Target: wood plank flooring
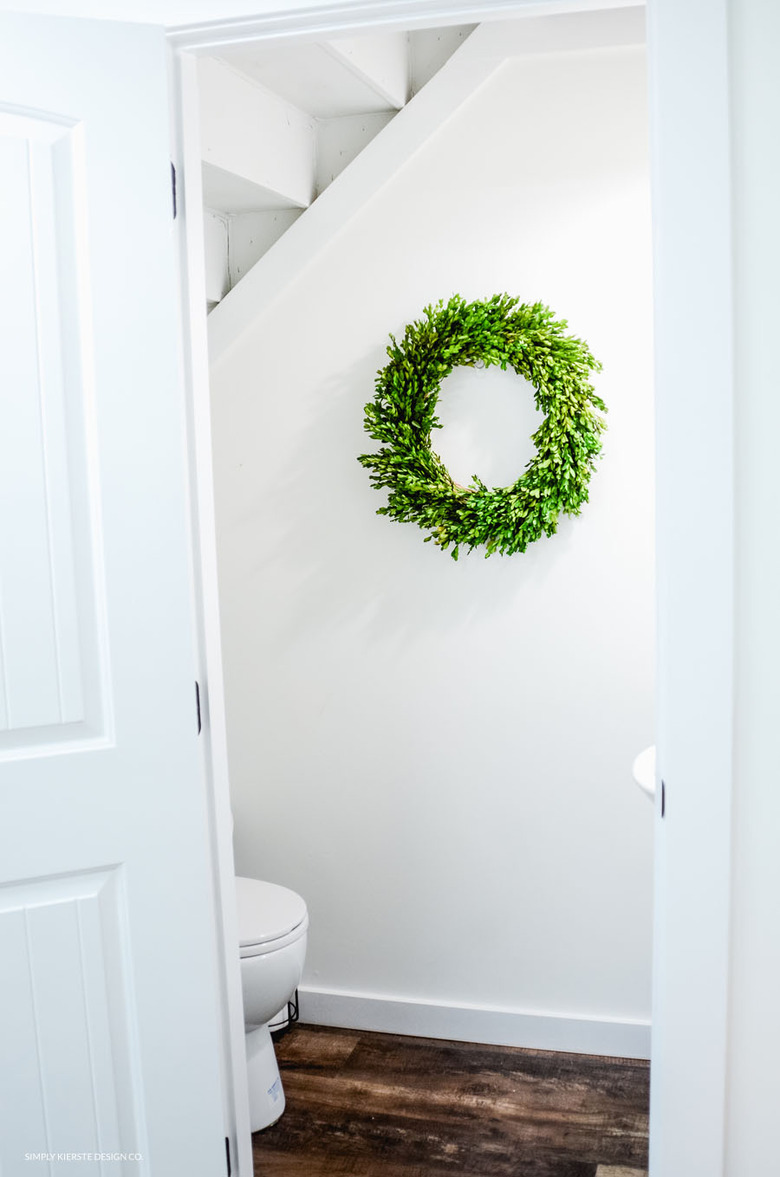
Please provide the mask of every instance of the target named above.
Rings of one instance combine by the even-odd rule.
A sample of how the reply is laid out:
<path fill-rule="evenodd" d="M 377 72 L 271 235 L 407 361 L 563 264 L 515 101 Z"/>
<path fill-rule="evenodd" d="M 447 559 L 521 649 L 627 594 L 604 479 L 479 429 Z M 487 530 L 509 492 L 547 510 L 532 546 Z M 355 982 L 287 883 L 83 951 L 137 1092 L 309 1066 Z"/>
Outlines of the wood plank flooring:
<path fill-rule="evenodd" d="M 480 1177 L 645 1177 L 647 1158 L 649 1066 L 643 1062 L 406 1037 L 297 1024 L 276 1046 L 288 1106 L 279 1123 L 253 1137 L 255 1177 Z"/>

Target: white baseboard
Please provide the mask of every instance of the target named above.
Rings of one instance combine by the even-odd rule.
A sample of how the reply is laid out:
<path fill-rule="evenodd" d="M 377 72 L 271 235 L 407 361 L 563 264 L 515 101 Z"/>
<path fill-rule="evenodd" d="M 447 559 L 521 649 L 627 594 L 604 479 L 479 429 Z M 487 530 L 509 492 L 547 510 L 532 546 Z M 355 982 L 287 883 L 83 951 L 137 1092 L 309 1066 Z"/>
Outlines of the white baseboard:
<path fill-rule="evenodd" d="M 650 1057 L 650 1022 L 532 1013 L 498 1008 L 426 1002 L 410 999 L 301 987 L 299 991 L 301 1020 L 310 1024 L 393 1033 L 450 1040 L 627 1058 L 646 1059 Z"/>

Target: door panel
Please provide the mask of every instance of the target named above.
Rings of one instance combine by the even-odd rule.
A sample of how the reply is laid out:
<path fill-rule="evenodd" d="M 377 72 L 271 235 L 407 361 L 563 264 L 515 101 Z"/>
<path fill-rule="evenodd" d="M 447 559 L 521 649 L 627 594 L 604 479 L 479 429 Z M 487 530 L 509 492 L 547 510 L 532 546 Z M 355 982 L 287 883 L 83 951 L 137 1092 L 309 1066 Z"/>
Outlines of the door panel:
<path fill-rule="evenodd" d="M 9 507 L 0 514 L 0 549 L 4 555 L 0 591 L 0 653 L 4 670 L 0 682 L 0 756 L 26 746 L 32 753 L 54 740 L 79 740 L 104 734 L 108 700 L 103 697 L 105 653 L 98 636 L 94 581 L 94 549 L 99 536 L 93 524 L 97 506 L 90 485 L 96 454 L 86 450 L 86 425 L 94 439 L 94 389 L 89 378 L 93 353 L 88 293 L 83 129 L 79 124 L 5 110 L 0 116 L 0 250 L 10 280 L 0 290 L 0 314 L 4 342 L 0 357 L 3 427 L 0 437 L 0 500 Z"/>
<path fill-rule="evenodd" d="M 97 1151 L 108 1152 L 140 1140 L 142 1132 L 139 1111 L 142 1100 L 139 1060 L 131 1053 L 130 1040 L 136 1036 L 132 1003 L 127 988 L 127 954 L 121 930 L 126 909 L 121 869 L 115 868 L 4 887 L 0 893 L 0 955 L 7 965 L 4 987 L 9 997 L 0 1008 L 0 1033 L 6 1053 L 21 1063 L 14 1074 L 3 1068 L 1 1106 L 18 1108 L 18 1116 L 4 1124 L 4 1150 L 11 1159 L 36 1151 L 35 1141 L 45 1140 L 45 1151 L 84 1152 L 93 1140 Z M 120 1165 L 107 1163 L 104 1171 L 121 1172 Z M 56 969 L 50 966 L 56 954 Z"/>

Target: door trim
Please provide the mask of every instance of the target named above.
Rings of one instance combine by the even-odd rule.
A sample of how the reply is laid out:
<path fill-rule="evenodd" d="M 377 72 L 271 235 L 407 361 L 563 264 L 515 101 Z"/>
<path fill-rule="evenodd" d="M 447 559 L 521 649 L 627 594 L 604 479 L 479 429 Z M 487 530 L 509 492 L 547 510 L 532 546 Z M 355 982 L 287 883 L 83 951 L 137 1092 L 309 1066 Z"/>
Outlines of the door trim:
<path fill-rule="evenodd" d="M 732 236 L 730 193 L 726 0 L 650 0 L 648 35 L 655 282 L 657 438 L 658 765 L 670 803 L 664 819 L 656 808 L 656 826 L 651 1137 L 650 1177 L 665 1177 L 684 1168 L 689 1177 L 714 1177 L 723 1173 L 728 1015 L 728 963 L 731 872 L 733 593 L 733 375 L 728 364 L 732 326 L 731 268 L 721 266 L 715 282 L 710 262 L 714 244 L 721 263 L 730 252 Z M 196 118 L 185 58 L 222 46 L 255 40 L 326 37 L 381 28 L 422 27 L 643 5 L 603 0 L 495 0 L 491 3 L 450 0 L 369 0 L 288 13 L 276 6 L 282 0 L 267 0 L 267 10 L 252 17 L 171 28 L 168 40 L 181 65 L 178 86 L 180 127 Z M 202 231 L 197 218 L 189 218 L 182 302 L 191 324 L 193 399 L 203 435 L 196 471 L 197 497 L 208 505 L 202 516 L 214 531 L 210 455 L 203 450 L 208 401 Z M 694 468 L 669 461 L 682 450 L 702 450 L 696 411 L 679 413 L 692 385 L 700 388 L 715 373 L 719 381 L 721 414 L 708 422 L 708 444 Z M 695 184 L 688 153 L 676 150 L 680 124 L 698 118 L 697 83 L 704 78 L 709 106 L 697 145 Z M 212 657 L 219 661 L 214 540 L 210 533 L 200 552 L 210 589 L 206 602 L 206 626 L 212 633 Z M 692 188 L 707 191 L 710 212 L 704 229 L 681 255 L 679 233 L 689 223 Z M 695 306 L 700 328 L 709 369 L 692 371 L 678 324 L 688 322 Z M 199 166 L 189 129 L 184 181 L 187 202 L 198 208 Z M 695 534 L 679 533 L 679 497 L 708 504 L 697 516 Z M 224 727 L 220 668 L 209 670 L 215 716 Z M 220 734 L 217 775 L 227 790 L 226 746 Z M 691 1068 L 708 1081 L 692 1098 Z M 693 603 L 710 597 L 716 583 L 714 607 L 703 612 Z M 251 1160 L 243 1161 L 239 1146 L 239 1177 L 251 1177 Z M 699 705 L 699 688 L 706 688 L 707 706 Z M 694 56 L 684 52 L 687 40 L 696 45 Z M 698 952 L 687 951 L 695 930 Z M 697 555 L 706 556 L 700 572 L 695 565 Z M 708 837 L 700 837 L 705 814 Z M 713 493 L 721 509 L 712 511 Z M 715 999 L 702 1001 L 715 987 Z"/>

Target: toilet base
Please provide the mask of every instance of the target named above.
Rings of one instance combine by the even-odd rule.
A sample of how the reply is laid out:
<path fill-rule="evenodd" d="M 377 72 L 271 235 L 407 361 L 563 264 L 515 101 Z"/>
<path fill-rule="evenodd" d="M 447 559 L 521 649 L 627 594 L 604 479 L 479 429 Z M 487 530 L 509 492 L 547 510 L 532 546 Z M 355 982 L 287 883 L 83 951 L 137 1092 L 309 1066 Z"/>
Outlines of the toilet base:
<path fill-rule="evenodd" d="M 285 1097 L 273 1044 L 268 1025 L 247 1029 L 245 1036 L 249 1095 L 250 1129 L 255 1132 L 269 1127 L 279 1119 L 285 1108 Z"/>

